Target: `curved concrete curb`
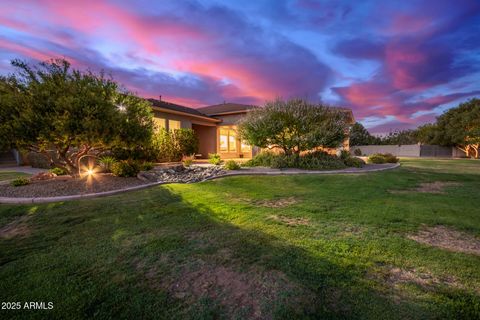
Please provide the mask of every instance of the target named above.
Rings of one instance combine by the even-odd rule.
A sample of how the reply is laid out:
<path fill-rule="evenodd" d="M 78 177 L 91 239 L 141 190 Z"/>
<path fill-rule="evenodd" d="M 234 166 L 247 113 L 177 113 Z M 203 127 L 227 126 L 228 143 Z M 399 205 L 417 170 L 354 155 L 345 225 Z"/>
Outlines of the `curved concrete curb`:
<path fill-rule="evenodd" d="M 138 190 L 165 184 L 169 184 L 172 182 L 156 182 L 122 189 L 121 189 L 96 193 L 85 194 L 53 197 L 38 197 L 22 198 L 0 197 L 0 204 L 21 204 L 44 203 L 57 202 L 82 199 L 102 197 Z M 325 171 L 310 171 L 291 169 L 293 170 L 282 170 L 269 172 L 263 171 L 230 172 L 223 175 L 208 178 L 201 181 L 205 181 L 234 176 L 259 175 L 277 175 L 322 174 L 357 174 L 382 171 L 394 169 L 400 166 L 400 163 L 396 163 L 391 166 L 379 168 L 374 168 L 366 170 L 353 169 L 349 169 Z"/>

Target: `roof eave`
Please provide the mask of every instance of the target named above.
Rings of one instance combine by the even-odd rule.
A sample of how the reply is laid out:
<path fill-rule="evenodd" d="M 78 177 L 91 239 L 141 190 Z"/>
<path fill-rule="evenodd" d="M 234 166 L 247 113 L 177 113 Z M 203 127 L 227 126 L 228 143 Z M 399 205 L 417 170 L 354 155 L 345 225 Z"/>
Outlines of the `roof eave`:
<path fill-rule="evenodd" d="M 166 108 L 156 106 L 152 106 L 152 109 L 163 112 L 167 113 L 180 115 L 192 117 L 209 121 L 217 123 L 222 121 L 221 120 L 213 118 L 207 115 L 204 116 L 192 114 L 192 113 L 185 112 L 173 110 Z"/>

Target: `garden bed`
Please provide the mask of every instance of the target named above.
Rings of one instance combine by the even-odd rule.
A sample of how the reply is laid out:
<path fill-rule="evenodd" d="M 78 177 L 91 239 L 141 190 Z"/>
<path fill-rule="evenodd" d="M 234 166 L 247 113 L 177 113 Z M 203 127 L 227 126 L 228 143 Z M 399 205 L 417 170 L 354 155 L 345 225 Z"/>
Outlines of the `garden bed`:
<path fill-rule="evenodd" d="M 28 185 L 18 187 L 14 187 L 9 184 L 3 185 L 0 186 L 0 197 L 48 197 L 76 195 L 95 193 L 103 192 L 133 187 L 145 184 L 147 183 L 135 177 L 127 178 L 116 177 L 110 174 L 97 174 L 93 177 L 86 177 L 79 179 L 73 179 L 61 178 L 34 182 Z"/>

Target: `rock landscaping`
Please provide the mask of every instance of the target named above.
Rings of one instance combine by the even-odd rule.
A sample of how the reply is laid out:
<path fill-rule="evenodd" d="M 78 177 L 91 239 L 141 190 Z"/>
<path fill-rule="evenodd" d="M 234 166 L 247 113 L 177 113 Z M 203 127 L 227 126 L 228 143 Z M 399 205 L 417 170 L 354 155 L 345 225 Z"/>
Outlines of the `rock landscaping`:
<path fill-rule="evenodd" d="M 226 171 L 220 166 L 199 167 L 199 166 L 184 167 L 183 165 L 178 165 L 176 166 L 172 166 L 165 168 L 158 167 L 152 170 L 140 172 L 137 176 L 140 179 L 146 182 L 160 182 L 183 183 L 192 183 L 201 181 L 218 176 L 225 175 Z"/>

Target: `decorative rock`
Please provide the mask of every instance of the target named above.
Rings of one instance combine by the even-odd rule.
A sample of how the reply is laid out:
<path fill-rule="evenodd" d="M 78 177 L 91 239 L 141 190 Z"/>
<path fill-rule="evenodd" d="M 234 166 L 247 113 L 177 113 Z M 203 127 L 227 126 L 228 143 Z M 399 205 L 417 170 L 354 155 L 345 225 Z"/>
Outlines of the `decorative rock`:
<path fill-rule="evenodd" d="M 47 171 L 45 172 L 41 172 L 35 175 L 30 178 L 31 181 L 40 181 L 53 179 L 58 176 L 54 173 Z"/>
<path fill-rule="evenodd" d="M 197 182 L 205 180 L 209 178 L 225 174 L 225 171 L 220 167 L 189 167 L 187 168 L 176 166 L 175 169 L 169 168 L 156 168 L 151 171 L 142 171 L 136 176 L 140 179 L 144 181 L 157 182 L 166 182 L 189 183 Z"/>

